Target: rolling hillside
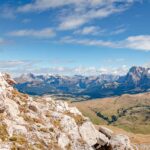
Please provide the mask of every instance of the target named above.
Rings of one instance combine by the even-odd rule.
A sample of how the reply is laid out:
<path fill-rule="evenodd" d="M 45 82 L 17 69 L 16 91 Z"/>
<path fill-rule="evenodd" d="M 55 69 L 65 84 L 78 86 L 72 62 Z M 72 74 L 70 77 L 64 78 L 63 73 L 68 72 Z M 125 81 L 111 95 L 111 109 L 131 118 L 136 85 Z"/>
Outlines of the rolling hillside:
<path fill-rule="evenodd" d="M 150 93 L 143 93 L 145 94 L 127 95 L 127 94 L 117 97 L 110 98 L 96 99 L 88 101 L 82 102 L 74 102 L 70 104 L 76 106 L 77 106 L 82 113 L 90 118 L 93 122 L 94 123 L 98 125 L 100 124 L 118 127 L 130 132 L 137 133 L 146 134 L 150 134 Z"/>

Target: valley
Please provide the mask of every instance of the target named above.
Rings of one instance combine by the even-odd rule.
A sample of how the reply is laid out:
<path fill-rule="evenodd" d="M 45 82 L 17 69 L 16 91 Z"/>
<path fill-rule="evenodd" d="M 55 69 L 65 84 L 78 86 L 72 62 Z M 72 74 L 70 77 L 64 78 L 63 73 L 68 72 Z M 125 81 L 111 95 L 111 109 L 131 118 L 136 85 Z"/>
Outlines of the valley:
<path fill-rule="evenodd" d="M 145 94 L 140 94 L 130 95 L 126 94 L 118 97 L 107 98 L 90 100 L 82 102 L 72 102 L 71 105 L 78 107 L 81 112 L 92 120 L 92 122 L 98 125 L 99 124 L 109 125 L 121 128 L 127 131 L 135 133 L 148 134 L 150 134 L 150 93 L 143 93 Z"/>
<path fill-rule="evenodd" d="M 132 95 L 126 94 L 121 96 L 108 98 L 96 99 L 89 100 L 81 102 L 72 102 L 71 101 L 70 106 L 76 106 L 85 116 L 89 117 L 92 122 L 94 123 L 97 128 L 101 125 L 102 125 L 114 131 L 114 133 L 119 134 L 123 134 L 127 135 L 134 144 L 138 145 L 139 150 L 147 149 L 148 150 L 150 147 L 149 142 L 150 144 L 150 93 L 144 93 L 142 94 L 138 94 Z"/>
<path fill-rule="evenodd" d="M 56 101 L 67 101 L 71 107 L 74 106 L 80 110 L 84 116 L 88 117 L 96 127 L 103 126 L 114 131 L 115 134 L 123 134 L 127 135 L 134 144 L 141 150 L 149 149 L 150 137 L 150 94 L 149 90 L 150 86 L 150 79 L 149 68 L 137 67 L 132 67 L 126 75 L 122 76 L 104 75 L 84 77 L 86 76 L 74 76 L 70 77 L 68 76 L 64 76 L 46 75 L 48 76 L 40 75 L 28 74 L 15 79 L 18 83 L 14 86 L 21 92 L 26 93 L 32 95 L 32 97 L 39 97 L 44 96 L 49 97 Z"/>

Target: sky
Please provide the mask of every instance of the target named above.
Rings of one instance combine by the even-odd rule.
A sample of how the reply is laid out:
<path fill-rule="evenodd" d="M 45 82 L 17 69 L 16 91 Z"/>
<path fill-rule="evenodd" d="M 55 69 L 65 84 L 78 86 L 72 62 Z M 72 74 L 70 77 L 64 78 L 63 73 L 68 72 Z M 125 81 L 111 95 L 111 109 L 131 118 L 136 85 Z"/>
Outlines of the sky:
<path fill-rule="evenodd" d="M 150 67 L 150 61 L 150 0 L 16 0 L 1 0 L 0 3 L 0 72 L 8 72 L 15 76 L 24 73 L 28 73 L 30 72 L 38 74 L 58 74 L 71 75 L 78 74 L 87 75 L 110 74 L 125 74 L 131 66 L 143 66 Z"/>

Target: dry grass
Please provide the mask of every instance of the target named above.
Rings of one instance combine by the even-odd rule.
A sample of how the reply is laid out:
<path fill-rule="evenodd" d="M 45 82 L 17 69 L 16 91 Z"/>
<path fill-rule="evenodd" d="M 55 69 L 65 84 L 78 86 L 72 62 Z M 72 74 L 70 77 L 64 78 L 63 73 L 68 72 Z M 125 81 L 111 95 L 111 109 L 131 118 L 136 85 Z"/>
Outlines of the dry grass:
<path fill-rule="evenodd" d="M 76 106 L 85 116 L 89 117 L 94 124 L 99 125 L 106 125 L 109 123 L 108 122 L 97 116 L 95 112 L 94 111 L 100 112 L 104 115 L 110 118 L 114 115 L 118 116 L 118 111 L 121 110 L 127 110 L 132 107 L 135 108 L 131 111 L 128 111 L 126 115 L 125 116 L 121 116 L 117 121 L 108 126 L 117 132 L 124 133 L 125 131 L 125 134 L 129 135 L 130 139 L 136 143 L 144 142 L 145 143 L 150 143 L 150 115 L 149 117 L 150 111 L 149 107 L 150 105 L 150 93 L 143 93 L 145 94 L 126 95 L 128 94 L 117 97 L 107 98 L 91 100 L 82 102 L 76 102 L 69 104 L 72 106 Z M 137 108 L 137 106 L 141 106 L 141 108 Z M 149 106 L 146 110 L 145 106 Z"/>
<path fill-rule="evenodd" d="M 12 96 L 15 97 L 19 97 L 21 99 L 26 101 L 27 100 L 29 96 L 26 94 L 21 93 L 18 91 L 14 89 L 12 92 Z"/>
<path fill-rule="evenodd" d="M 12 142 L 18 143 L 19 145 L 23 145 L 27 143 L 27 141 L 24 135 L 14 135 L 8 139 Z"/>
<path fill-rule="evenodd" d="M 26 122 L 27 120 L 27 122 L 32 124 L 36 123 L 43 124 L 43 120 L 39 117 L 37 118 L 33 118 L 28 115 L 24 114 L 22 116 Z"/>
<path fill-rule="evenodd" d="M 40 128 L 39 131 L 47 133 L 49 132 L 49 129 L 47 128 Z"/>
<path fill-rule="evenodd" d="M 150 144 L 150 134 L 148 135 L 140 134 L 136 134 L 129 132 L 126 131 L 117 127 L 105 125 L 104 126 L 110 129 L 116 134 L 123 134 L 128 136 L 133 144 Z M 97 130 L 99 127 L 100 126 L 96 126 Z"/>
<path fill-rule="evenodd" d="M 60 120 L 58 119 L 53 120 L 51 121 L 54 126 L 55 127 L 60 128 Z"/>
<path fill-rule="evenodd" d="M 74 118 L 74 119 L 76 123 L 76 124 L 80 126 L 81 125 L 85 122 L 85 118 L 84 120 L 83 116 L 76 114 L 71 113 L 67 111 L 68 112 L 63 113 L 65 114 L 73 118 Z"/>
<path fill-rule="evenodd" d="M 8 135 L 9 137 L 7 130 L 7 126 L 3 124 L 0 124 L 0 138 L 3 142 L 4 141 L 8 140 Z"/>

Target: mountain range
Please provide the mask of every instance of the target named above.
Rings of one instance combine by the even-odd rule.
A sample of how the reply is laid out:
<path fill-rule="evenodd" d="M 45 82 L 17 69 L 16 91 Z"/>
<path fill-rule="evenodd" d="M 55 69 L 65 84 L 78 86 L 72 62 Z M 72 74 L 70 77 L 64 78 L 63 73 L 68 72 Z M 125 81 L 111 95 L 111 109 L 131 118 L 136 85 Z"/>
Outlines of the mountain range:
<path fill-rule="evenodd" d="M 79 75 L 71 76 L 49 75 L 35 75 L 31 73 L 29 74 L 24 74 L 19 77 L 15 78 L 15 80 L 17 83 L 15 86 L 19 91 L 32 95 L 59 94 L 68 94 L 76 97 L 80 96 L 88 98 L 99 98 L 111 96 L 120 95 L 127 93 L 131 94 L 145 92 L 149 91 L 150 87 L 150 68 L 147 68 L 134 66 L 132 67 L 131 67 L 126 75 L 122 76 L 107 74 L 108 75 L 90 76 L 83 76 Z"/>

